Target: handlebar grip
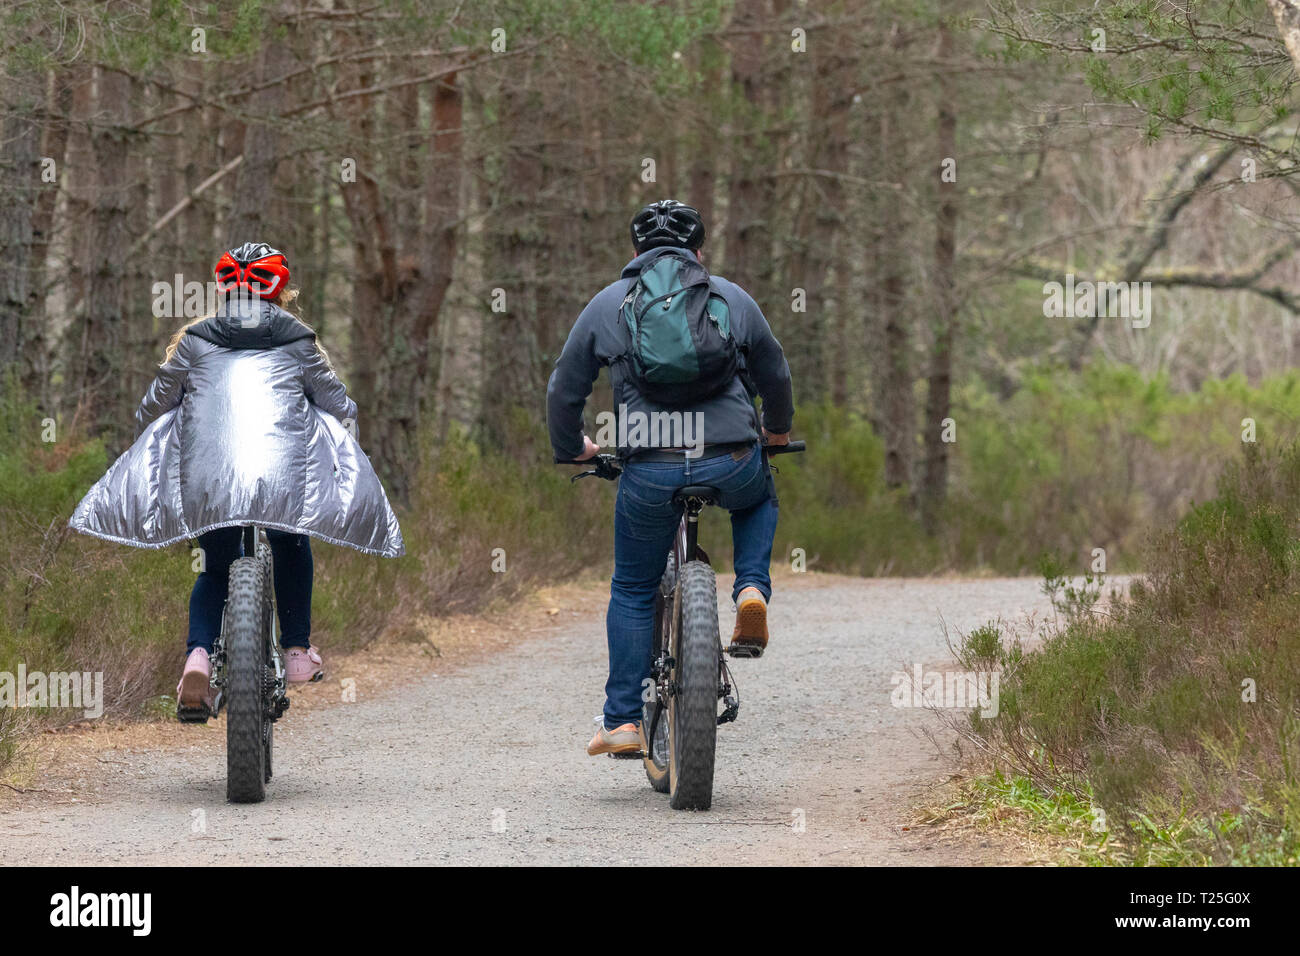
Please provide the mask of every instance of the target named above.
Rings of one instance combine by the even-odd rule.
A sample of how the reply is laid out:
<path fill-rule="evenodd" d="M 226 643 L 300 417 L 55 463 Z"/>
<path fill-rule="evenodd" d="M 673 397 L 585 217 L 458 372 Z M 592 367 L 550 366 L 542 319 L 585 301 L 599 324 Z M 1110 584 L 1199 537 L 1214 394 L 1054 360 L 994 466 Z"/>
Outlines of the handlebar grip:
<path fill-rule="evenodd" d="M 806 442 L 802 440 L 792 441 L 784 445 L 764 445 L 764 450 L 769 456 L 783 454 L 804 452 L 806 449 Z"/>

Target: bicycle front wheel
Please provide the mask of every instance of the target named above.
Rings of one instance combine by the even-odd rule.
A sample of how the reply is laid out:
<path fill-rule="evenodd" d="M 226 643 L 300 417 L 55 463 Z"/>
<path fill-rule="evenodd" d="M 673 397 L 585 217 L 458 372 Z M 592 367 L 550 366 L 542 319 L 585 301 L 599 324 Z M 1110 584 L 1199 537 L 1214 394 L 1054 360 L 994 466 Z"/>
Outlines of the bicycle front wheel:
<path fill-rule="evenodd" d="M 264 565 L 256 557 L 237 559 L 231 566 L 225 620 L 224 644 L 226 661 L 227 779 L 227 799 L 236 803 L 253 803 L 265 800 L 267 760 L 266 711 L 263 700 L 263 685 L 266 674 L 266 629 L 269 617 Z"/>
<path fill-rule="evenodd" d="M 669 726 L 671 777 L 670 804 L 674 809 L 707 810 L 711 805 L 717 730 L 717 704 L 721 665 L 715 572 L 704 561 L 691 561 L 682 568 L 678 585 L 680 615 L 674 642 L 673 690 L 669 699 Z"/>

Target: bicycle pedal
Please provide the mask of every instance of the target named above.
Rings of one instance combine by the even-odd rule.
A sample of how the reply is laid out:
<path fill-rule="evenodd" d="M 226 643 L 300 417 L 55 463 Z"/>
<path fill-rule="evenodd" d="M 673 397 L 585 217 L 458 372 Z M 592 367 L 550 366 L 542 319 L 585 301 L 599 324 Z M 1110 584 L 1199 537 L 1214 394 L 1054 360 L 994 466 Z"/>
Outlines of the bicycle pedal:
<path fill-rule="evenodd" d="M 732 642 L 726 649 L 726 653 L 733 658 L 742 659 L 753 659 L 761 657 L 764 651 L 764 647 L 753 644 L 736 643 Z"/>
<path fill-rule="evenodd" d="M 176 713 L 177 720 L 182 723 L 195 723 L 206 724 L 211 717 L 215 716 L 212 710 L 205 705 L 197 707 L 184 707 L 178 705 Z"/>
<path fill-rule="evenodd" d="M 614 759 L 637 760 L 641 760 L 645 758 L 644 751 L 633 751 L 617 753 L 610 753 L 609 756 Z"/>

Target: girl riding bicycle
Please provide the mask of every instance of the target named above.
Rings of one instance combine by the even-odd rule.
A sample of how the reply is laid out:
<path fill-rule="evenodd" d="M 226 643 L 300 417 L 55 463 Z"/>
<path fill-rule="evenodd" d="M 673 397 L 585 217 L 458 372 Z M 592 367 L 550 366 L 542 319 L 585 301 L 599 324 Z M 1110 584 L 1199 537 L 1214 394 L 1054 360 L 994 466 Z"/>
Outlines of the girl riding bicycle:
<path fill-rule="evenodd" d="M 121 543 L 156 549 L 195 537 L 199 545 L 198 575 L 190 599 L 187 656 L 177 694 L 181 707 L 210 706 L 211 653 L 221 629 L 230 566 L 240 553 L 242 526 L 264 527 L 273 553 L 275 592 L 288 682 L 303 683 L 323 676 L 321 653 L 310 642 L 313 562 L 308 536 L 390 558 L 404 553 L 400 529 L 379 480 L 351 432 L 358 411 L 310 328 L 285 309 L 296 299 L 285 254 L 263 243 L 247 243 L 224 254 L 214 270 L 221 303 L 214 315 L 192 321 L 175 332 L 153 382 L 135 414 L 136 441 L 83 498 L 69 524 L 77 531 Z"/>

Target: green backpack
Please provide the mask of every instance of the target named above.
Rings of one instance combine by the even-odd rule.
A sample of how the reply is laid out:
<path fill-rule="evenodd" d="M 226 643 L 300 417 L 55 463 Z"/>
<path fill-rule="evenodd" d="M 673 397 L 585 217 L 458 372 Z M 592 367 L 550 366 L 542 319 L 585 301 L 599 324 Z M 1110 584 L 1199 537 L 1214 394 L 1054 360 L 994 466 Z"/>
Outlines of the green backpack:
<path fill-rule="evenodd" d="M 728 386 L 739 372 L 739 358 L 726 300 L 712 288 L 708 272 L 694 256 L 682 250 L 661 254 L 642 267 L 621 305 L 620 316 L 630 335 L 630 346 L 625 356 L 633 384 L 650 401 L 669 406 L 692 405 L 710 397 Z"/>

